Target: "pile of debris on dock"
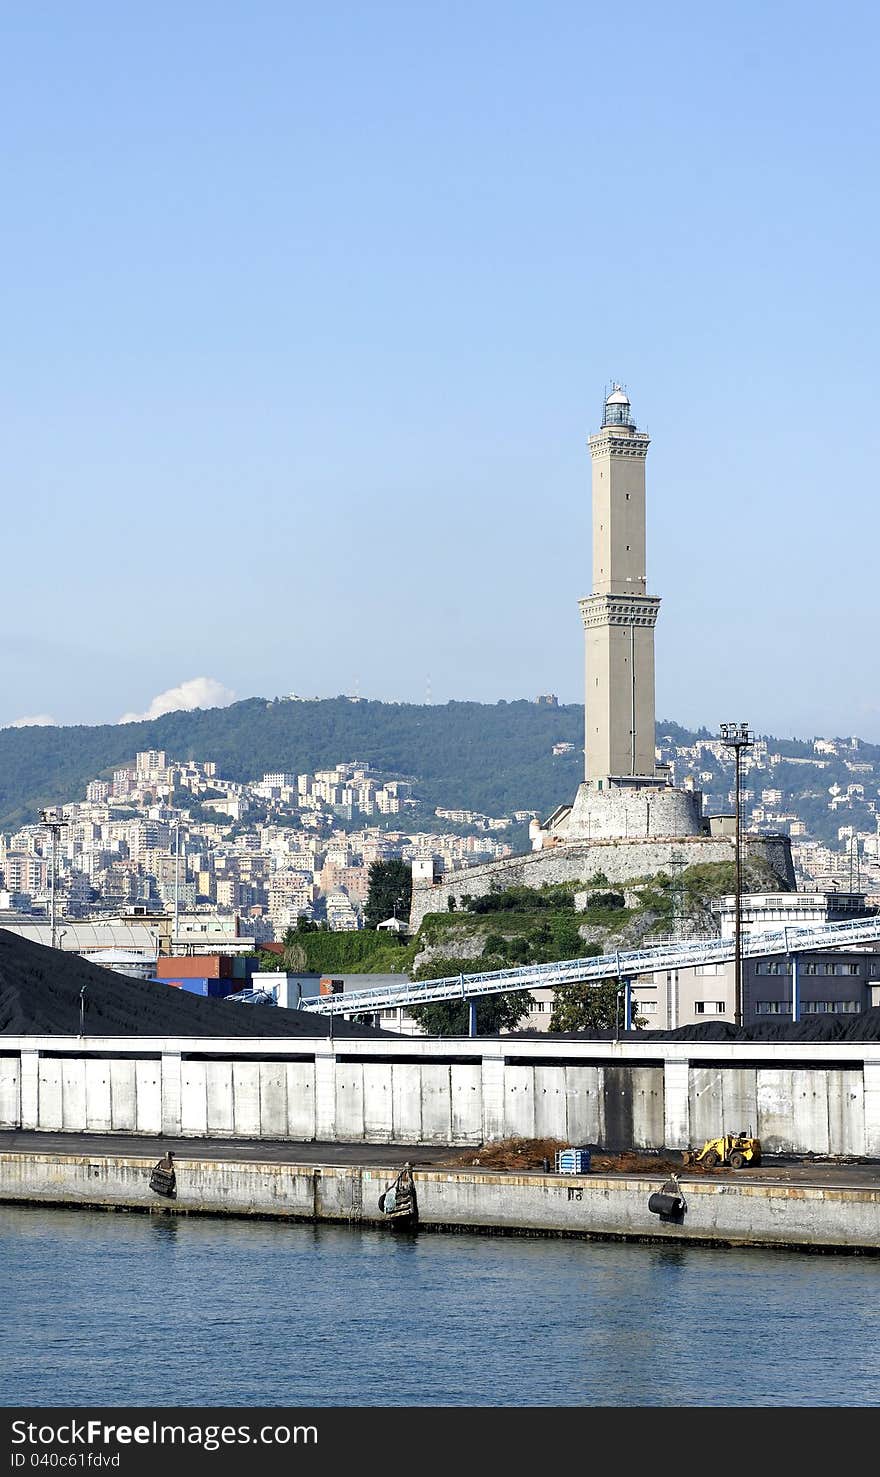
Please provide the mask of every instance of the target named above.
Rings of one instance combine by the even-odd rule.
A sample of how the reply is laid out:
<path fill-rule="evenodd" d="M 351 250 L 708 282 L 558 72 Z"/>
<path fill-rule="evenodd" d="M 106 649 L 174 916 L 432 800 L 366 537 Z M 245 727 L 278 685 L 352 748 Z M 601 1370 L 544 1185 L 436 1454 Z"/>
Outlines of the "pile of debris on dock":
<path fill-rule="evenodd" d="M 122 975 L 73 954 L 39 945 L 0 928 L 0 1035 L 61 1035 L 118 1036 L 246 1038 L 323 1037 L 331 1033 L 331 1019 L 315 1013 L 254 1004 L 231 1004 L 228 1000 L 204 998 L 159 981 L 146 981 Z M 332 1022 L 333 1035 L 349 1037 L 386 1037 L 389 1032 L 336 1018 Z"/>
<path fill-rule="evenodd" d="M 552 1169 L 557 1151 L 568 1146 L 561 1140 L 549 1138 L 537 1139 L 511 1137 L 455 1153 L 448 1158 L 432 1162 L 451 1168 L 476 1167 L 517 1172 L 542 1171 L 547 1164 Z M 682 1156 L 629 1150 L 614 1152 L 591 1148 L 591 1173 L 632 1173 L 667 1174 L 682 1170 Z M 688 1173 L 710 1172 L 703 1165 L 690 1165 Z"/>

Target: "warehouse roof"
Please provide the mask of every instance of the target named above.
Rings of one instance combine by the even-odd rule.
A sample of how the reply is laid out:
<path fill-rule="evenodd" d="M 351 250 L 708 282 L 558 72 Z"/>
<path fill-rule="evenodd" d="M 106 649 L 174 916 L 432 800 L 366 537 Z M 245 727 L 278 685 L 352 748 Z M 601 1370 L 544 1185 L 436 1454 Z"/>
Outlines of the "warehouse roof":
<path fill-rule="evenodd" d="M 65 921 L 56 928 L 59 949 L 65 953 L 76 953 L 106 949 L 145 952 L 155 959 L 158 952 L 157 933 L 144 924 L 118 924 Z M 50 947 L 52 935 L 51 925 L 47 922 L 4 922 L 3 929 L 38 944 Z"/>

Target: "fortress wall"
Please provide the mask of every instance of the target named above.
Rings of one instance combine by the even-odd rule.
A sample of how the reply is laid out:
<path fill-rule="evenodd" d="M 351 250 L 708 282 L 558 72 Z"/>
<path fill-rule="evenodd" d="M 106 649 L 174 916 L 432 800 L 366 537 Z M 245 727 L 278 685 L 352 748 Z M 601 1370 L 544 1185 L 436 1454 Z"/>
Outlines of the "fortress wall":
<path fill-rule="evenodd" d="M 583 886 L 599 871 L 614 885 L 678 866 L 734 861 L 733 838 L 689 836 L 662 839 L 616 840 L 566 843 L 450 873 L 438 883 L 418 882 L 414 883 L 409 926 L 414 933 L 427 913 L 448 911 L 450 896 L 459 908 L 464 896 L 483 896 L 494 889 L 503 890 L 512 886 L 540 887 L 552 883 L 573 883 Z M 743 837 L 744 854 L 765 860 L 778 875 L 780 890 L 791 890 L 795 882 L 788 837 Z"/>

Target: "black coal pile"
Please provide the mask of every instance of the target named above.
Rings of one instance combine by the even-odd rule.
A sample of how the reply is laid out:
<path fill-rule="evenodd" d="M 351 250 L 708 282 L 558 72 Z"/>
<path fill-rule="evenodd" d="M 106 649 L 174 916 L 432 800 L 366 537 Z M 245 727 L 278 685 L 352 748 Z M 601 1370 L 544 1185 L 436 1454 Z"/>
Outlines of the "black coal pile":
<path fill-rule="evenodd" d="M 91 963 L 78 956 L 51 949 L 0 928 L 0 1035 L 78 1035 L 82 998 L 84 1035 L 135 1036 L 249 1037 L 317 1037 L 330 1035 L 330 1018 L 308 1012 L 204 998 L 163 983 L 138 980 Z M 385 1031 L 334 1018 L 333 1034 L 340 1037 L 387 1036 Z"/>
<path fill-rule="evenodd" d="M 709 1021 L 686 1025 L 673 1030 L 620 1030 L 619 1039 L 627 1041 L 675 1041 L 724 1043 L 729 1042 L 780 1043 L 867 1042 L 880 1041 L 880 1006 L 853 1016 L 817 1015 L 795 1023 L 770 1022 L 737 1028 L 731 1022 Z M 600 1030 L 554 1034 L 554 1039 L 610 1041 L 618 1038 L 613 1030 Z M 544 1032 L 524 1031 L 515 1035 L 547 1039 Z"/>
<path fill-rule="evenodd" d="M 880 1008 L 871 1008 L 857 1015 L 811 1015 L 796 1023 L 767 1022 L 739 1028 L 728 1022 L 712 1021 L 682 1027 L 668 1032 L 656 1031 L 629 1032 L 628 1036 L 643 1040 L 674 1040 L 720 1042 L 734 1041 L 800 1043 L 869 1042 L 880 1041 Z"/>

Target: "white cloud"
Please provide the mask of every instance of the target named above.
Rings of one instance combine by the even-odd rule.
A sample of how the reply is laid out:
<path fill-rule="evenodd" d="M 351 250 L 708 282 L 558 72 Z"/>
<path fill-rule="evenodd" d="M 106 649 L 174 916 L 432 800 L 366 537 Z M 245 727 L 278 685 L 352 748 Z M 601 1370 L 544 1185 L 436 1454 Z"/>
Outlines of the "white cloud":
<path fill-rule="evenodd" d="M 202 676 L 190 679 L 155 696 L 147 710 L 141 713 L 127 713 L 117 721 L 121 724 L 152 720 L 171 712 L 220 707 L 226 706 L 235 701 L 235 693 L 214 678 Z"/>
<path fill-rule="evenodd" d="M 47 714 L 39 714 L 31 716 L 25 716 L 3 726 L 10 728 L 21 728 L 33 726 L 58 726 L 55 718 Z"/>

